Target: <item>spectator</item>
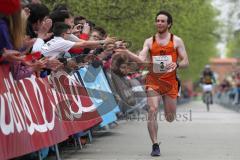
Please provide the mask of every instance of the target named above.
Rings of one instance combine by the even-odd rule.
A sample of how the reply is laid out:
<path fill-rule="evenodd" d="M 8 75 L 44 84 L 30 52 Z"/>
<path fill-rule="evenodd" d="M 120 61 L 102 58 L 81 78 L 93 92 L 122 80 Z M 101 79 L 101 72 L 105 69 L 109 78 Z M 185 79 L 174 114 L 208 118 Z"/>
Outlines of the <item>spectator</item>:
<path fill-rule="evenodd" d="M 78 16 L 74 18 L 74 24 L 76 25 L 81 24 L 83 26 L 87 21 L 88 20 L 84 17 L 82 16 Z"/>
<path fill-rule="evenodd" d="M 43 45 L 41 51 L 45 57 L 57 58 L 62 57 L 63 54 L 68 53 L 69 50 L 73 48 L 78 48 L 91 47 L 95 48 L 109 42 L 113 41 L 113 39 L 109 38 L 105 39 L 107 40 L 95 41 L 86 41 L 76 42 L 70 41 L 68 40 L 71 33 L 71 27 L 63 22 L 56 22 L 53 28 L 54 38 Z M 64 63 L 67 63 L 66 59 L 65 58 Z"/>
<path fill-rule="evenodd" d="M 14 58 L 13 53 L 15 56 L 15 53 L 19 55 L 21 53 L 13 50 L 18 50 L 21 48 L 24 35 L 25 27 L 26 22 L 24 22 L 23 14 L 22 13 L 20 7 L 20 2 L 14 1 L 15 3 L 19 3 L 17 6 L 19 6 L 19 8 L 14 8 L 17 10 L 11 12 L 9 16 L 2 16 L 1 20 L 0 21 L 0 37 L 1 43 L 0 50 L 2 50 L 4 55 L 5 60 L 9 60 L 8 58 L 13 61 L 12 65 L 11 66 L 13 77 L 16 79 L 22 79 L 22 78 L 30 76 L 33 72 L 38 70 L 44 66 L 44 63 L 39 61 L 33 64 L 28 64 L 23 61 L 23 58 L 16 56 Z M 12 6 L 11 4 L 9 7 Z M 14 27 L 17 26 L 19 27 Z"/>
<path fill-rule="evenodd" d="M 90 36 L 90 40 L 100 40 L 105 39 L 107 35 L 106 36 L 106 32 L 103 28 L 99 27 L 97 27 L 93 28 L 93 29 Z"/>
<path fill-rule="evenodd" d="M 236 98 L 235 99 L 234 104 L 239 104 L 240 102 L 240 72 L 239 71 L 237 72 L 236 73 L 234 77 L 235 84 L 236 86 L 234 90 L 235 90 L 235 94 Z"/>
<path fill-rule="evenodd" d="M 222 93 L 226 93 L 230 90 L 231 86 L 230 82 L 226 79 L 225 79 L 221 82 L 220 87 L 220 92 Z"/>
<path fill-rule="evenodd" d="M 125 54 L 117 53 L 119 54 L 116 54 L 114 55 L 112 60 L 111 71 L 115 73 L 117 75 L 121 77 L 127 76 L 128 72 L 129 72 L 128 68 L 128 64 L 129 60 L 127 59 L 129 59 L 127 55 Z"/>
<path fill-rule="evenodd" d="M 68 25 L 69 25 L 71 29 L 71 33 L 68 37 L 68 40 L 76 42 L 81 41 L 81 39 L 73 34 L 74 33 L 80 32 L 79 28 L 77 27 L 79 26 L 74 26 L 74 20 L 73 15 L 69 12 L 71 11 L 65 10 L 57 10 L 53 11 L 50 15 L 50 19 L 51 18 L 53 22 L 53 26 L 56 22 L 63 22 Z M 70 58 L 70 55 L 69 56 Z"/>
<path fill-rule="evenodd" d="M 43 31 L 46 33 L 41 33 L 41 31 L 45 29 L 46 20 L 47 21 L 49 21 L 49 19 L 47 19 L 47 17 L 49 14 L 49 9 L 43 4 L 31 4 L 27 6 L 29 8 L 30 12 L 30 16 L 28 18 L 27 31 L 27 35 L 31 37 L 31 38 L 35 38 L 39 37 L 43 39 L 46 39 L 50 37 L 50 35 L 47 35 L 47 33 L 49 30 L 51 26 L 46 29 L 48 31 Z"/>
<path fill-rule="evenodd" d="M 81 16 L 76 18 L 80 18 L 77 20 L 75 18 L 74 22 L 75 26 L 72 32 L 73 32 L 73 34 L 77 37 L 82 40 L 89 40 L 90 28 L 89 24 L 88 23 L 87 24 L 85 19 L 83 20 Z M 78 54 L 82 54 L 81 53 L 87 54 L 90 50 L 91 49 L 85 49 L 85 50 L 82 48 L 76 48 L 78 49 L 74 48 L 76 49 L 71 49 L 69 52 L 73 58 L 75 56 Z M 82 20 L 79 20 L 80 19 Z"/>
<path fill-rule="evenodd" d="M 63 11 L 61 10 L 69 11 L 67 4 L 65 4 L 59 3 L 61 4 L 56 4 L 54 7 L 53 12 L 58 11 Z"/>

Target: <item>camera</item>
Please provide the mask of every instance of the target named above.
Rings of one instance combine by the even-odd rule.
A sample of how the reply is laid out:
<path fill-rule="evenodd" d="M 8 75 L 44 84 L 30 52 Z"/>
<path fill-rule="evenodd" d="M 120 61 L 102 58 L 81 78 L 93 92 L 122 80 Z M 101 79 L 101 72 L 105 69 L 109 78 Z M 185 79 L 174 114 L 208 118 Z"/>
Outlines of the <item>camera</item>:
<path fill-rule="evenodd" d="M 129 41 L 120 40 L 116 42 L 115 43 L 115 47 L 116 49 L 121 48 L 130 48 L 131 46 L 131 42 Z"/>
<path fill-rule="evenodd" d="M 96 48 L 93 52 L 94 55 L 96 55 L 100 54 L 105 50 L 102 48 Z"/>

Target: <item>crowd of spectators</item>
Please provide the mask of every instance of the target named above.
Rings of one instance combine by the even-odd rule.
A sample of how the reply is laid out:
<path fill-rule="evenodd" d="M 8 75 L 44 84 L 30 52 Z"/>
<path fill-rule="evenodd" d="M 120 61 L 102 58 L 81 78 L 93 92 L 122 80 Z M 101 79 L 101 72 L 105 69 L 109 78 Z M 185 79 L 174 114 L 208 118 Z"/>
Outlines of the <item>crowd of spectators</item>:
<path fill-rule="evenodd" d="M 218 99 L 222 99 L 227 103 L 228 103 L 232 105 L 239 105 L 240 103 L 240 73 L 237 69 L 232 75 L 227 78 L 224 79 L 219 85 L 217 89 L 217 97 Z"/>
<path fill-rule="evenodd" d="M 16 0 L 1 0 L 4 5 L 1 4 L 0 11 L 0 60 L 1 65 L 9 65 L 13 76 L 16 81 L 30 76 L 34 74 L 39 77 L 43 78 L 51 74 L 51 72 L 60 70 L 71 71 L 87 64 L 91 64 L 97 67 L 101 64 L 105 70 L 110 70 L 112 55 L 117 54 L 116 49 L 122 48 L 126 49 L 128 45 L 124 40 L 111 37 L 109 37 L 105 29 L 84 17 L 80 15 L 73 15 L 71 11 L 66 4 L 59 4 L 54 7 L 52 11 L 39 0 L 24 0 L 20 1 Z"/>

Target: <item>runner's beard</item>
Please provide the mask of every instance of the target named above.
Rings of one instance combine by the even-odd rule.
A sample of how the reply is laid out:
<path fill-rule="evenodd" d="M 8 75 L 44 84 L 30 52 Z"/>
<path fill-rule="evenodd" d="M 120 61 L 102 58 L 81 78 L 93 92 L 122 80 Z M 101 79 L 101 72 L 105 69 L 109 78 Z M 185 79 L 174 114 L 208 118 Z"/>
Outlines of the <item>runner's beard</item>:
<path fill-rule="evenodd" d="M 164 34 L 163 33 L 167 32 L 168 28 L 167 27 L 162 30 L 158 30 L 159 35 L 160 34 Z"/>

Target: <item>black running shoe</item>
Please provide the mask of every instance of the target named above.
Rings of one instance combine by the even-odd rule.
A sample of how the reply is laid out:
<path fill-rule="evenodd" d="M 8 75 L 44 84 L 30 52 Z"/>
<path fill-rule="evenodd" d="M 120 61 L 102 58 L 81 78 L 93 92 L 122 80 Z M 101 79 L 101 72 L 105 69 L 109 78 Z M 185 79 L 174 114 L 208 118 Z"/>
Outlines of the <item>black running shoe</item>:
<path fill-rule="evenodd" d="M 151 156 L 155 157 L 156 156 L 160 156 L 160 148 L 158 143 L 156 143 L 152 145 L 152 149 Z"/>

